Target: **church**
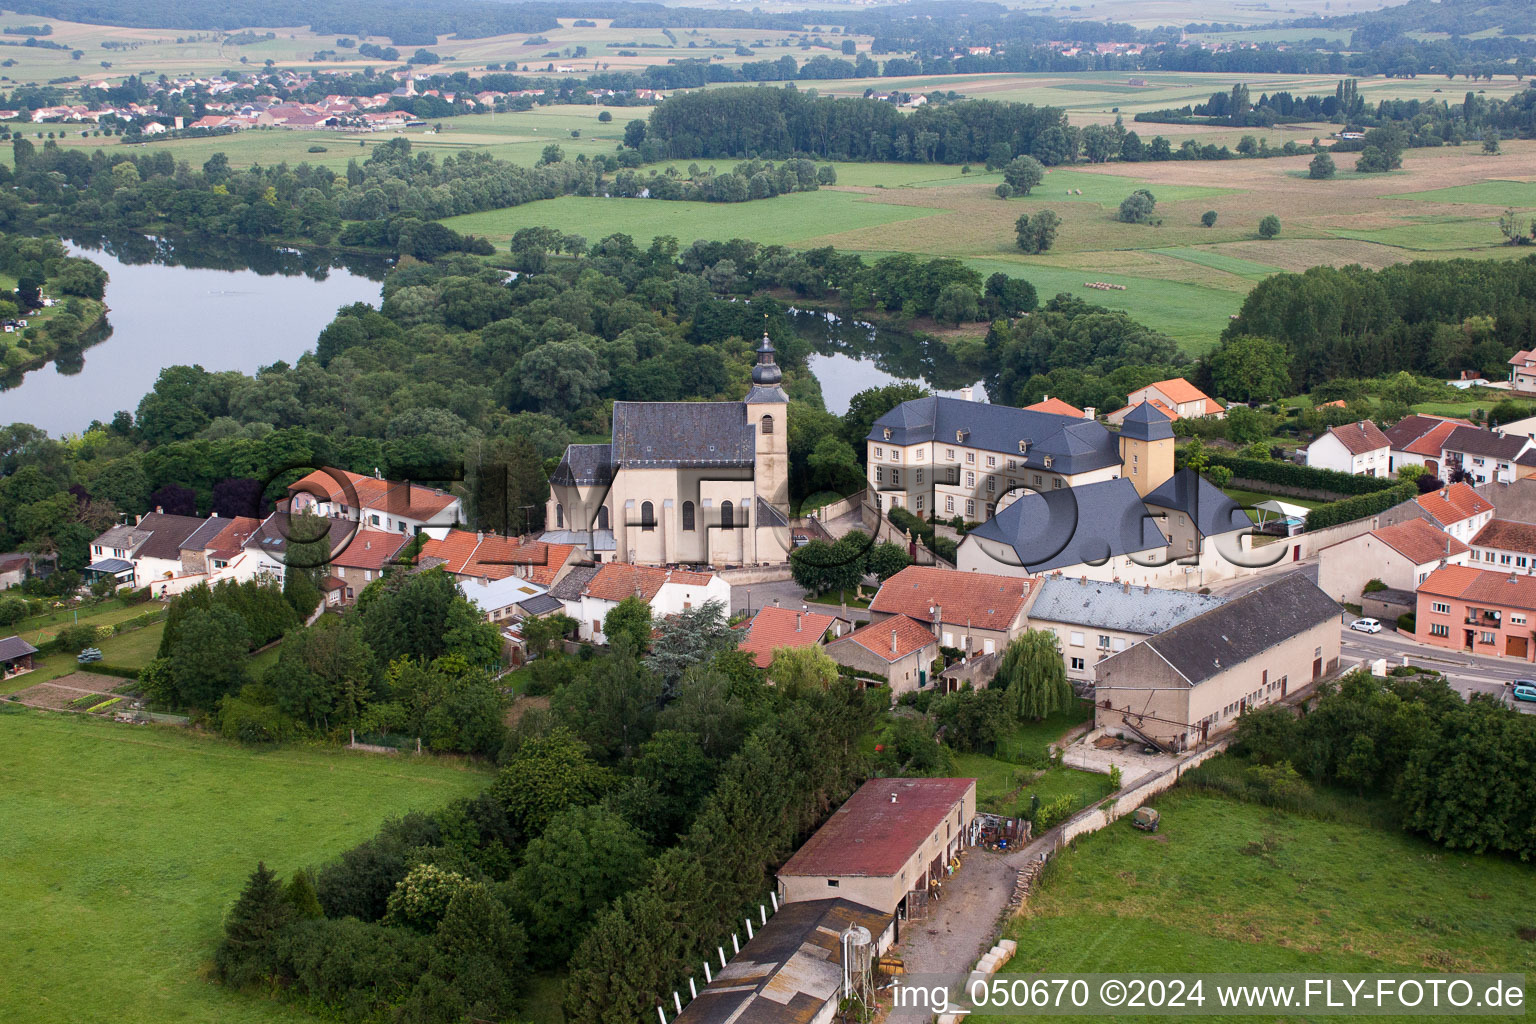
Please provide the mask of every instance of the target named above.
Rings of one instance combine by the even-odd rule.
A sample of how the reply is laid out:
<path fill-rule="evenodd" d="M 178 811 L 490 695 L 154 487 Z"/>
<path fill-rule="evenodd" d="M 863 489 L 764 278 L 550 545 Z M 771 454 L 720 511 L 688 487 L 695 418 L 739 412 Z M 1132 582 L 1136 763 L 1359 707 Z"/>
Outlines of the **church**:
<path fill-rule="evenodd" d="M 610 443 L 569 445 L 550 481 L 544 540 L 583 545 L 594 560 L 656 565 L 687 564 L 720 567 L 785 563 L 790 553 L 787 400 L 772 343 L 765 333 L 757 349 L 748 394 L 739 402 L 614 402 Z"/>

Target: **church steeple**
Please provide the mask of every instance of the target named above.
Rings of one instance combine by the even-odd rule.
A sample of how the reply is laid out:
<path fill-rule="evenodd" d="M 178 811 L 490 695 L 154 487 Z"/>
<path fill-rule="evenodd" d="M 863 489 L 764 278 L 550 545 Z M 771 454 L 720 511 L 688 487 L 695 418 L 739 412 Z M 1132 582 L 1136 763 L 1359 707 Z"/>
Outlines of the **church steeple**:
<path fill-rule="evenodd" d="M 781 383 L 782 373 L 775 361 L 775 351 L 766 329 L 756 350 L 757 362 L 752 371 L 752 381 L 755 386 L 776 386 Z"/>

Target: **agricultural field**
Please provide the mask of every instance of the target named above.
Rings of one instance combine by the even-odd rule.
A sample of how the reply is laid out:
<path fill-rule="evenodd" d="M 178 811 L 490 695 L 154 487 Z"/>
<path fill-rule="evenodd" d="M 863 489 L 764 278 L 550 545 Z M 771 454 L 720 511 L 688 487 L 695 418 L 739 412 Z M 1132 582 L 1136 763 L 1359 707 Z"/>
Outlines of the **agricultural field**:
<path fill-rule="evenodd" d="M 231 992 L 207 980 L 203 972 L 226 911 L 259 856 L 283 875 L 331 857 L 373 833 L 384 817 L 435 807 L 483 788 L 488 776 L 446 760 L 393 758 L 309 749 L 255 751 L 174 729 L 118 725 L 77 716 L 0 711 L 0 775 L 6 779 L 4 837 L 0 841 L 0 869 L 12 907 L 0 928 L 8 964 L 0 979 L 0 1017 L 13 1024 L 108 1020 L 123 1024 L 304 1022 L 315 1019 L 296 1008 Z"/>
<path fill-rule="evenodd" d="M 1379 176 L 1353 173 L 1353 155 L 1339 155 L 1345 170 L 1333 181 L 1313 181 L 1305 175 L 1310 156 L 1248 160 L 1089 165 L 1052 169 L 1029 196 L 1001 202 L 993 192 L 1001 177 L 938 164 L 837 164 L 837 186 L 738 205 L 568 197 L 450 219 L 445 223 L 502 244 L 521 226 L 552 225 L 594 239 L 615 231 L 633 235 L 642 246 L 657 234 L 671 234 L 683 241 L 740 237 L 797 247 L 831 245 L 874 258 L 896 251 L 964 258 L 985 275 L 998 271 L 1029 279 L 1043 298 L 1068 290 L 1130 314 L 1180 340 L 1193 355 L 1212 346 L 1255 282 L 1272 273 L 1326 264 L 1382 267 L 1411 259 L 1452 257 L 1515 258 L 1529 251 L 1503 245 L 1497 219 L 1508 205 L 1536 214 L 1535 143 L 1510 142 L 1501 156 L 1486 156 L 1475 146 L 1408 151 L 1401 171 Z M 1015 247 L 1014 220 L 1042 208 L 1055 211 L 1063 222 L 1054 248 L 1043 255 L 1025 256 Z M 1114 219 L 1120 200 L 1140 187 L 1158 198 L 1158 225 L 1127 225 Z M 1281 236 L 1260 240 L 1256 223 L 1269 212 L 1282 219 Z M 1086 290 L 1089 281 L 1123 285 L 1125 290 Z M 1219 214 L 1211 229 L 1199 223 L 1206 209 Z"/>
<path fill-rule="evenodd" d="M 1375 973 L 1531 971 L 1536 968 L 1536 947 L 1531 942 L 1536 880 L 1528 865 L 1493 857 L 1447 851 L 1379 824 L 1352 824 L 1289 813 L 1178 788 L 1157 800 L 1163 823 L 1156 834 L 1137 832 L 1125 820 L 1081 840 L 1054 860 L 1020 916 L 1004 929 L 1019 948 L 1006 973 L 1306 971 Z"/>

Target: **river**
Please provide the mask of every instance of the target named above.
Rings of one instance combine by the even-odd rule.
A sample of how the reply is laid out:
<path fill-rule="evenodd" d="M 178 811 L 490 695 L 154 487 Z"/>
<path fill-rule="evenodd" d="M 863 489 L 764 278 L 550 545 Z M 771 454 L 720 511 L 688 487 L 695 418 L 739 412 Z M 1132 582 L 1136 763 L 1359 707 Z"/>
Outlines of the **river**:
<path fill-rule="evenodd" d="M 152 389 L 163 366 L 197 364 L 210 371 L 237 370 L 248 373 L 279 361 L 292 362 L 312 348 L 321 329 L 331 321 L 339 307 L 362 301 L 377 306 L 386 263 L 378 259 L 339 257 L 320 252 L 218 242 L 181 243 L 133 236 L 127 239 L 68 241 L 69 253 L 93 259 L 110 274 L 105 296 L 108 329 L 105 339 L 85 349 L 81 361 L 49 365 L 26 374 L 18 385 L 0 392 L 0 424 L 28 422 L 56 436 L 85 430 L 93 420 L 109 421 L 118 410 L 135 411 L 141 397 Z"/>
<path fill-rule="evenodd" d="M 970 386 L 974 400 L 987 401 L 985 388 L 955 361 L 945 343 L 821 311 L 792 309 L 788 315 L 798 334 L 810 341 L 814 352 L 808 357 L 809 368 L 820 384 L 825 408 L 836 415 L 845 414 L 854 395 L 863 390 L 900 382 L 915 382 L 947 397 L 965 397 L 962 389 Z"/>

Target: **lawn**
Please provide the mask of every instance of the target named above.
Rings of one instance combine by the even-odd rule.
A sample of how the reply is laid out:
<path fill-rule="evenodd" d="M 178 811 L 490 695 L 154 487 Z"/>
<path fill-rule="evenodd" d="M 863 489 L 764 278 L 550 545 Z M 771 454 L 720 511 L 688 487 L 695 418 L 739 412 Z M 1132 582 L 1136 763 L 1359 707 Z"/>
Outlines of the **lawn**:
<path fill-rule="evenodd" d="M 434 759 L 388 758 L 329 750 L 254 751 L 174 729 L 123 726 L 76 716 L 0 712 L 0 777 L 5 779 L 5 828 L 0 834 L 0 876 L 5 879 L 9 911 L 0 923 L 0 947 L 6 950 L 6 969 L 0 973 L 0 1018 L 14 1024 L 68 1021 L 122 1024 L 300 1022 L 315 1019 L 281 1004 L 227 992 L 201 976 L 225 912 L 258 858 L 284 874 L 333 856 L 371 834 L 385 817 L 441 805 L 484 786 L 486 774 Z"/>
<path fill-rule="evenodd" d="M 1442 850 L 1394 830 L 1294 815 L 1179 788 L 1157 801 L 1163 824 L 1156 835 L 1136 831 L 1125 821 L 1080 840 L 1051 863 L 1021 917 L 1006 925 L 1005 934 L 1019 943 L 1017 954 L 1004 970 L 1009 973 L 1308 971 L 1330 972 L 1525 971 L 1536 969 L 1536 948 L 1516 933 L 1536 924 L 1536 875 L 1527 864 Z"/>
<path fill-rule="evenodd" d="M 673 235 L 685 246 L 697 239 L 722 240 L 745 238 L 764 244 L 796 245 L 824 235 L 932 216 L 937 210 L 884 204 L 856 193 L 821 190 L 738 204 L 567 196 L 503 209 L 449 218 L 442 222 L 455 230 L 485 236 L 493 242 L 505 243 L 519 227 L 556 226 L 563 232 L 580 234 L 594 242 L 612 233 L 629 233 L 642 248 L 658 235 Z"/>
<path fill-rule="evenodd" d="M 1060 739 L 1068 730 L 1089 720 L 1092 714 L 1091 703 L 1078 698 L 1068 709 L 1052 714 L 1042 721 L 1020 723 L 998 743 L 998 756 L 968 753 L 955 754 L 956 772 L 960 777 L 977 777 L 977 807 L 988 812 L 1012 816 L 1029 812 L 1031 794 L 1039 795 L 1042 804 L 1071 793 L 1077 797 L 1076 806 L 1083 807 L 1110 794 L 1108 776 L 1061 767 L 1052 767 L 1043 771 L 1022 766 L 1005 759 L 1026 754 L 1033 756 L 1043 753 L 1046 746 Z"/>
<path fill-rule="evenodd" d="M 1283 502 L 1311 509 L 1320 507 L 1328 502 L 1282 495 L 1270 494 L 1230 487 L 1225 489 L 1226 494 L 1238 502 L 1245 508 L 1251 508 L 1261 502 L 1278 499 Z"/>
<path fill-rule="evenodd" d="M 62 609 L 31 616 L 10 627 L 14 632 L 36 646 L 57 634 L 60 628 L 78 623 L 99 626 L 108 626 L 155 610 L 160 606 L 150 603 L 129 604 L 116 600 L 108 600 L 97 604 L 84 606 L 78 609 Z"/>
<path fill-rule="evenodd" d="M 1476 183 L 1388 196 L 1385 198 L 1522 208 L 1536 207 L 1536 182 L 1492 179 Z"/>

